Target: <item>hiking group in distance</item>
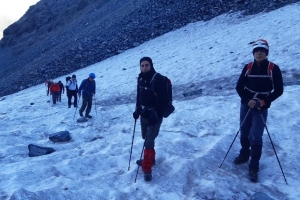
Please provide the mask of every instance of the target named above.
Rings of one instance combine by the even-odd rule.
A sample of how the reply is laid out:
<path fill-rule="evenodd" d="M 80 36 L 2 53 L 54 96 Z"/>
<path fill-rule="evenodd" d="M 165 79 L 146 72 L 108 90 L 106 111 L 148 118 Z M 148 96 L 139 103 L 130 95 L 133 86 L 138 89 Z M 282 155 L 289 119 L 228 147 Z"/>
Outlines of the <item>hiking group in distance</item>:
<path fill-rule="evenodd" d="M 235 88 L 241 100 L 240 109 L 240 127 L 220 166 L 221 167 L 234 141 L 240 132 L 240 140 L 241 148 L 238 156 L 234 159 L 233 164 L 238 165 L 248 162 L 248 177 L 251 182 L 258 182 L 259 162 L 262 154 L 263 136 L 264 129 L 268 130 L 266 124 L 268 113 L 271 103 L 283 94 L 283 83 L 282 74 L 279 66 L 269 61 L 267 57 L 269 53 L 269 45 L 267 41 L 263 39 L 259 39 L 249 44 L 252 44 L 252 53 L 254 58 L 253 62 L 245 65 L 240 75 Z M 136 102 L 135 109 L 133 113 L 134 125 L 128 171 L 130 166 L 136 123 L 140 118 L 141 135 L 144 142 L 141 157 L 135 162 L 138 165 L 137 174 L 140 166 L 144 174 L 144 181 L 152 181 L 152 169 L 156 162 L 155 140 L 159 133 L 163 118 L 167 118 L 176 108 L 172 105 L 172 85 L 169 78 L 158 73 L 154 70 L 153 60 L 149 57 L 142 57 L 139 62 L 140 72 L 138 76 L 136 90 Z M 88 78 L 83 80 L 79 87 L 77 85 L 76 76 L 68 77 L 66 84 L 66 88 L 68 99 L 68 106 L 70 109 L 72 97 L 74 97 L 74 107 L 77 107 L 77 96 L 82 98 L 82 105 L 78 113 L 82 117 L 92 118 L 90 114 L 93 98 L 96 92 L 95 73 L 90 73 Z M 53 104 L 55 104 L 55 99 L 60 101 L 61 90 L 55 87 L 48 84 L 48 96 L 49 90 L 53 96 Z M 281 167 L 275 148 L 273 148 L 280 166 Z M 82 114 L 85 110 L 85 115 Z M 282 168 L 281 169 L 284 176 Z"/>
<path fill-rule="evenodd" d="M 79 113 L 80 117 L 89 118 L 93 118 L 91 117 L 93 116 L 89 115 L 92 107 L 92 101 L 96 91 L 96 84 L 94 80 L 96 77 L 94 73 L 90 73 L 87 79 L 84 79 L 81 83 L 79 87 L 78 86 L 77 82 L 76 75 L 72 75 L 72 77 L 66 77 L 66 93 L 68 100 L 68 108 L 71 108 L 72 103 L 72 99 L 74 96 L 73 104 L 76 109 L 77 109 L 80 98 L 82 95 L 82 104 L 80 110 L 79 108 Z M 48 87 L 47 92 L 47 96 L 50 94 L 52 97 L 52 106 L 54 106 L 57 102 L 61 102 L 61 94 L 64 94 L 64 86 L 61 82 L 61 81 L 56 82 L 52 80 L 47 80 L 44 84 Z M 84 110 L 85 111 L 85 115 L 83 117 L 83 115 Z M 51 102 L 51 99 L 47 102 Z"/>

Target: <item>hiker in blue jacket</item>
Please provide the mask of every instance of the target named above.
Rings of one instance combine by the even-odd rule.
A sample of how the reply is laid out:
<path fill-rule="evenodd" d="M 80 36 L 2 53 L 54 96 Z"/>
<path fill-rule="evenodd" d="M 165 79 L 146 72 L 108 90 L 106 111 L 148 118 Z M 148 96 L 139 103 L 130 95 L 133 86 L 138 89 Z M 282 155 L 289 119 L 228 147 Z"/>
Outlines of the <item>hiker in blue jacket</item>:
<path fill-rule="evenodd" d="M 253 51 L 254 61 L 245 65 L 239 78 L 236 86 L 236 90 L 241 99 L 240 115 L 241 133 L 240 139 L 241 147 L 239 156 L 235 158 L 234 163 L 238 165 L 239 164 L 246 163 L 251 157 L 249 164 L 249 179 L 254 182 L 258 180 L 259 162 L 262 152 L 262 145 L 263 143 L 262 138 L 264 130 L 264 123 L 267 121 L 268 111 L 273 101 L 283 94 L 283 81 L 280 68 L 275 64 L 267 60 L 267 58 L 269 51 L 269 46 L 266 40 L 259 39 L 253 43 Z"/>
<path fill-rule="evenodd" d="M 82 105 L 79 111 L 80 116 L 82 117 L 83 115 L 84 110 L 86 109 L 85 113 L 85 117 L 90 118 L 92 118 L 92 116 L 88 114 L 91 112 L 93 96 L 95 95 L 96 88 L 96 84 L 94 80 L 96 76 L 95 75 L 94 73 L 90 73 L 88 78 L 83 80 L 79 88 L 78 93 L 79 98 L 80 98 L 82 94 Z"/>

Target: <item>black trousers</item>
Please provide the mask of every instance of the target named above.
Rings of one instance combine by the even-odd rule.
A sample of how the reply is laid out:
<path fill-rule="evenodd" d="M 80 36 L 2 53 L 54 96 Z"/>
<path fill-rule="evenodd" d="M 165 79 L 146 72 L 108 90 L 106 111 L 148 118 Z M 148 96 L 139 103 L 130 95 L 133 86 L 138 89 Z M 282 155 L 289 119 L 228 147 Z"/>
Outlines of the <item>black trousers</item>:
<path fill-rule="evenodd" d="M 59 95 L 59 92 L 53 92 L 52 94 L 52 98 L 53 104 L 56 104 L 58 95 Z"/>
<path fill-rule="evenodd" d="M 92 105 L 93 96 L 88 96 L 90 97 L 82 97 L 82 105 L 79 111 L 79 113 L 83 113 L 83 112 L 86 108 L 85 115 L 85 116 L 89 115 L 90 111 L 91 111 Z"/>
<path fill-rule="evenodd" d="M 77 107 L 77 91 L 75 90 L 69 90 L 67 94 L 68 98 L 68 106 L 71 106 L 71 102 L 73 96 L 74 98 L 74 107 Z"/>
<path fill-rule="evenodd" d="M 58 96 L 57 101 L 60 101 L 61 103 L 61 99 L 62 91 L 59 91 L 59 92 Z"/>
<path fill-rule="evenodd" d="M 155 144 L 155 140 L 159 133 L 161 124 L 162 124 L 163 118 L 162 118 L 154 124 L 149 126 L 148 124 L 147 126 L 147 118 L 145 118 L 141 117 L 140 119 L 141 131 L 143 140 L 144 139 L 146 138 L 145 147 L 145 149 L 154 149 Z M 146 137 L 147 136 L 147 139 Z"/>

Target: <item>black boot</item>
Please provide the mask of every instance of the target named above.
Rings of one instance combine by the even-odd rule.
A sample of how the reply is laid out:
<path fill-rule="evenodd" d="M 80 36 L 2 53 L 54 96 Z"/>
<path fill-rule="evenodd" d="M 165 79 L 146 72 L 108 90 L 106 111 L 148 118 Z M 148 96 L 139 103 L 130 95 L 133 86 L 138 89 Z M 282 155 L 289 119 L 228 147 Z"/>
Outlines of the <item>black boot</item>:
<path fill-rule="evenodd" d="M 250 154 L 250 142 L 248 138 L 242 137 L 241 136 L 240 141 L 242 148 L 241 148 L 239 156 L 235 158 L 234 163 L 238 165 L 239 164 L 245 163 L 248 162 Z"/>
<path fill-rule="evenodd" d="M 258 172 L 259 170 L 259 161 L 261 157 L 262 151 L 262 145 L 251 145 L 251 159 L 249 165 L 249 171 L 253 171 Z"/>
<path fill-rule="evenodd" d="M 257 172 L 253 170 L 249 170 L 249 175 L 248 173 L 249 177 L 249 180 L 253 182 L 257 182 L 258 178 L 258 173 Z"/>
<path fill-rule="evenodd" d="M 251 145 L 251 159 L 249 165 L 249 177 L 250 181 L 255 182 L 257 182 L 258 178 L 259 165 L 259 161 L 261 157 L 262 151 L 262 145 Z"/>
<path fill-rule="evenodd" d="M 144 180 L 147 181 L 151 181 L 152 179 L 152 173 L 150 172 L 145 172 L 144 175 Z"/>

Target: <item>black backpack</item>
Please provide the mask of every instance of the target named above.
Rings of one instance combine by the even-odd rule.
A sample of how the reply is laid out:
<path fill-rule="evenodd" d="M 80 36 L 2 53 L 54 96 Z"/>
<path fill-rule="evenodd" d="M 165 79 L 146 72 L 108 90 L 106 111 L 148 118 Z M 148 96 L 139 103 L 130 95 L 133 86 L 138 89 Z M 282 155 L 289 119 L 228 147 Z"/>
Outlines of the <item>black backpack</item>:
<path fill-rule="evenodd" d="M 69 76 L 67 77 L 66 78 L 66 83 L 72 78 Z"/>
<path fill-rule="evenodd" d="M 163 114 L 163 117 L 166 118 L 172 113 L 175 111 L 175 108 L 172 103 L 173 99 L 172 98 L 172 84 L 170 79 L 169 78 L 158 73 L 155 73 L 152 78 L 151 83 L 151 87 L 155 94 L 154 87 L 154 82 L 156 81 L 153 81 L 156 75 L 163 77 L 161 78 L 163 78 L 166 90 L 166 92 L 163 98 L 163 101 L 165 105 L 167 105 Z M 155 95 L 157 98 L 156 94 Z"/>
<path fill-rule="evenodd" d="M 68 88 L 67 84 L 70 79 L 71 81 L 71 77 L 69 76 L 67 77 L 66 78 L 66 89 L 68 89 Z"/>

